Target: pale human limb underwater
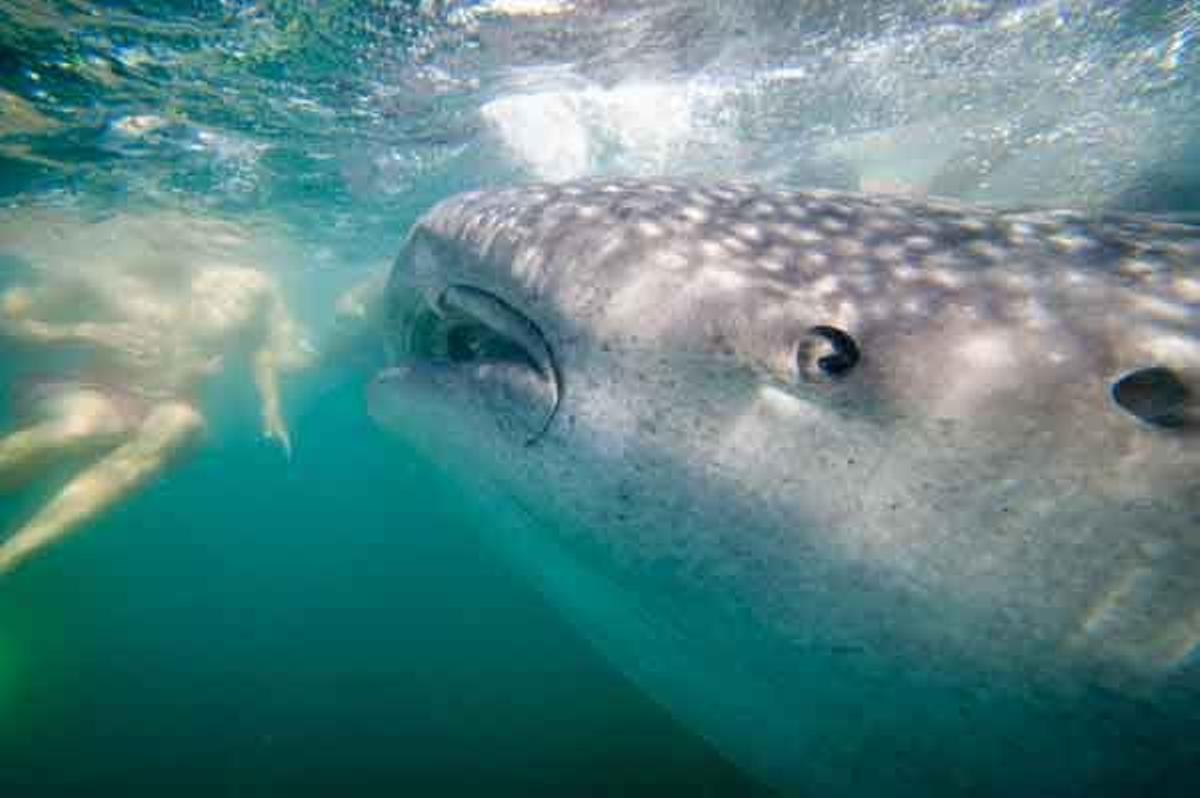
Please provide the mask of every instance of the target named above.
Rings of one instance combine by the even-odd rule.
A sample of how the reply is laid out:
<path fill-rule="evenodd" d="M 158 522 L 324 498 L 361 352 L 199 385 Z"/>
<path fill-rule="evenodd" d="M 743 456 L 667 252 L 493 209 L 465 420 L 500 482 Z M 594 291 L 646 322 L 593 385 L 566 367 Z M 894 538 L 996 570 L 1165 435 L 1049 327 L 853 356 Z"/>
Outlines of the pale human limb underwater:
<path fill-rule="evenodd" d="M 231 366 L 246 368 L 258 395 L 263 433 L 290 457 L 293 440 L 286 423 L 281 384 L 288 374 L 312 367 L 316 355 L 301 324 L 293 318 L 275 277 L 260 264 L 277 261 L 234 227 L 183 215 L 116 216 L 99 223 L 81 222 L 22 255 L 36 276 L 26 285 L 11 285 L 0 293 L 0 339 L 28 351 L 68 351 L 77 355 L 69 373 L 36 384 L 37 416 L 0 441 L 0 490 L 23 486 L 69 456 L 99 456 L 6 539 L 0 536 L 0 575 L 88 523 L 142 487 L 169 466 L 205 424 L 198 401 L 203 385 Z"/>
<path fill-rule="evenodd" d="M 129 440 L 75 477 L 22 527 L 0 545 L 0 575 L 4 575 L 34 553 L 65 537 L 145 485 L 164 470 L 184 447 L 195 440 L 204 426 L 204 419 L 195 408 L 183 402 L 168 402 L 153 408 Z"/>
<path fill-rule="evenodd" d="M 263 436 L 274 441 L 281 447 L 285 456 L 290 460 L 292 453 L 292 446 L 290 433 L 283 415 L 279 386 L 279 365 L 274 354 L 270 351 L 261 351 L 254 356 L 254 379 L 260 397 L 263 429 Z"/>
<path fill-rule="evenodd" d="M 66 457 L 83 453 L 118 442 L 130 432 L 129 422 L 113 400 L 94 388 L 63 389 L 49 404 L 49 411 L 36 421 L 0 439 L 0 492 L 16 489 L 36 478 L 47 468 Z"/>

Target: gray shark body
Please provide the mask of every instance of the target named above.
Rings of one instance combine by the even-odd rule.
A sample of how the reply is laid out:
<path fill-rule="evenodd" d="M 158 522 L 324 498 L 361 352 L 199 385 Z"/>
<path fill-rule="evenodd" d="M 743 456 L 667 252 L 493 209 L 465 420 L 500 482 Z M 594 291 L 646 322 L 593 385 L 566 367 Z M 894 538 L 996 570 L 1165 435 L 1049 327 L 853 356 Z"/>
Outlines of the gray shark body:
<path fill-rule="evenodd" d="M 821 794 L 1124 794 L 1191 771 L 1200 703 L 1200 231 L 1132 217 L 1090 220 L 1067 213 L 1006 214 L 893 198 L 647 182 L 587 182 L 461 195 L 437 206 L 413 228 L 387 288 L 387 338 L 396 363 L 370 386 L 371 411 L 495 508 L 495 537 L 623 671 L 733 758 L 775 786 Z"/>

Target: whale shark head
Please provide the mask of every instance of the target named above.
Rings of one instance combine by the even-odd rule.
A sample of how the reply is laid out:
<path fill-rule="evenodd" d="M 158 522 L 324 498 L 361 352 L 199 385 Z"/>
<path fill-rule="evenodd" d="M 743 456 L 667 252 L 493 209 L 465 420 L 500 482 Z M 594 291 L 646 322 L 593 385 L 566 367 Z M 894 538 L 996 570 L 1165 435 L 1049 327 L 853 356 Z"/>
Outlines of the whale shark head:
<path fill-rule="evenodd" d="M 1090 219 L 1066 212 L 998 213 L 939 203 L 835 193 L 780 193 L 744 186 L 624 181 L 538 185 L 462 195 L 439 204 L 413 227 L 386 289 L 386 336 L 394 362 L 368 389 L 371 413 L 499 508 L 496 536 L 622 670 L 739 762 L 775 785 L 827 794 L 861 789 L 890 794 L 1020 793 L 1052 786 L 1105 788 L 1187 760 L 1179 730 L 1200 715 L 1200 269 L 1200 231 L 1185 226 L 1129 217 Z M 1156 740 L 1150 759 L 1122 757 L 1132 729 Z"/>

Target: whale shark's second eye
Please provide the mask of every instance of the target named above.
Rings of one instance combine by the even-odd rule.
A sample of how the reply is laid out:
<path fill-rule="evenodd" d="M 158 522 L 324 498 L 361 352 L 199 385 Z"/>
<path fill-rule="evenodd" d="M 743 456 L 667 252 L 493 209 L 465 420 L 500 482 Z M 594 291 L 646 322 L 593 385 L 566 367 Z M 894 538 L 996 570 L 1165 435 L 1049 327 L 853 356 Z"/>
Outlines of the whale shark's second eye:
<path fill-rule="evenodd" d="M 1188 388 L 1170 369 L 1160 366 L 1151 366 L 1132 371 L 1117 379 L 1112 385 L 1110 391 L 1114 402 L 1124 410 L 1142 421 L 1161 427 L 1176 427 L 1184 424 L 1184 407 L 1190 396 Z"/>
<path fill-rule="evenodd" d="M 856 342 L 849 334 L 839 328 L 827 325 L 817 325 L 808 329 L 797 350 L 797 364 L 800 374 L 809 380 L 824 380 L 841 378 L 850 372 L 860 360 L 860 351 Z"/>

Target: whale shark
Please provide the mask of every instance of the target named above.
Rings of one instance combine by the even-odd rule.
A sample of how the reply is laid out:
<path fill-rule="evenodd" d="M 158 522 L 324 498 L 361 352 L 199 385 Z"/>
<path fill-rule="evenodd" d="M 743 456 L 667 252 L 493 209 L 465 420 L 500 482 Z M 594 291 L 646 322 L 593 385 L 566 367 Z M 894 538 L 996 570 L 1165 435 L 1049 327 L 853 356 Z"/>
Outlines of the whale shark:
<path fill-rule="evenodd" d="M 381 314 L 390 363 L 367 387 L 371 415 L 459 483 L 484 512 L 487 541 L 506 553 L 623 673 L 734 761 L 786 795 L 1195 795 L 1200 732 L 1200 228 L 1162 219 L 1039 209 L 1003 210 L 891 196 L 648 180 L 592 180 L 486 190 L 447 198 L 415 222 L 390 273 Z"/>

